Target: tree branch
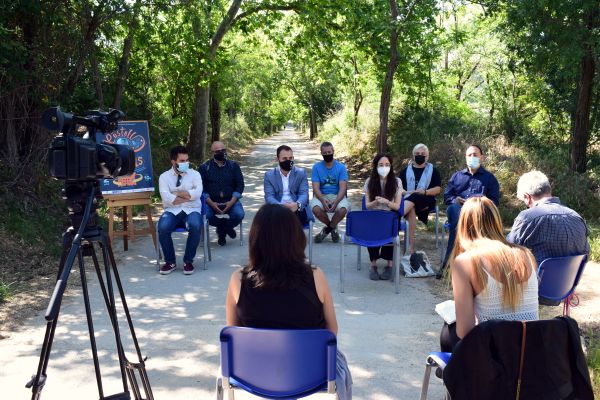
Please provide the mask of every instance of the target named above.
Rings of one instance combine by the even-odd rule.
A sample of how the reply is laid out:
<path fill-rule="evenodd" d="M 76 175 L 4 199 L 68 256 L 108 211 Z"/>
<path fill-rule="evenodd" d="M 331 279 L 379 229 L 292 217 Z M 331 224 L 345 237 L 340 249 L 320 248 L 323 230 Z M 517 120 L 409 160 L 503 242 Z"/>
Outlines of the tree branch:
<path fill-rule="evenodd" d="M 285 5 L 270 5 L 268 4 L 249 9 L 241 13 L 234 18 L 232 25 L 235 25 L 236 23 L 252 14 L 262 11 L 286 11 L 295 10 L 297 11 L 301 9 L 301 2 L 296 2 Z"/>

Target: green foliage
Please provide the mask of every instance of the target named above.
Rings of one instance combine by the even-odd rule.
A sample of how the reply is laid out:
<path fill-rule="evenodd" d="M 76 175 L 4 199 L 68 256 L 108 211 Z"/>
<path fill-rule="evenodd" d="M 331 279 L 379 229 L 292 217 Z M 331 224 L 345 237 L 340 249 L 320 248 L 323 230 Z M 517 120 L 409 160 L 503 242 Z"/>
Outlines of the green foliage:
<path fill-rule="evenodd" d="M 1 304 L 5 301 L 11 296 L 12 292 L 11 285 L 12 287 L 13 283 L 8 283 L 0 281 L 0 304 Z"/>
<path fill-rule="evenodd" d="M 588 346 L 587 359 L 587 363 L 590 373 L 593 388 L 595 397 L 598 398 L 600 395 L 600 334 L 596 329 L 596 332 L 590 332 L 588 335 L 589 340 L 587 346 Z"/>

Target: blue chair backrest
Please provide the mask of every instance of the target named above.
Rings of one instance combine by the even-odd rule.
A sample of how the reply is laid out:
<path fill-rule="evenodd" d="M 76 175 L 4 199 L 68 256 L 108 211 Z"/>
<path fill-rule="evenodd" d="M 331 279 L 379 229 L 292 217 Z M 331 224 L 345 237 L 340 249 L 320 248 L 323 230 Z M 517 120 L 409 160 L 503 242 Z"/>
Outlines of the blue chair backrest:
<path fill-rule="evenodd" d="M 327 329 L 309 330 L 261 329 L 238 327 L 226 327 L 220 333 L 221 349 L 221 362 L 222 376 L 233 380 L 246 391 L 263 397 L 274 398 L 298 398 L 325 389 L 328 381 L 335 381 L 336 371 L 336 353 L 337 343 L 335 335 Z"/>
<path fill-rule="evenodd" d="M 578 283 L 587 260 L 587 255 L 574 255 L 576 256 L 559 257 L 546 259 L 541 262 L 538 268 L 538 276 L 540 281 L 538 292 L 539 296 L 552 300 L 558 301 L 563 299 L 570 295 L 574 290 Z"/>
<path fill-rule="evenodd" d="M 351 211 L 346 218 L 346 235 L 359 242 L 375 242 L 387 240 L 391 242 L 394 237 L 398 236 L 398 215 L 394 212 L 379 210 L 370 210 L 368 211 Z"/>

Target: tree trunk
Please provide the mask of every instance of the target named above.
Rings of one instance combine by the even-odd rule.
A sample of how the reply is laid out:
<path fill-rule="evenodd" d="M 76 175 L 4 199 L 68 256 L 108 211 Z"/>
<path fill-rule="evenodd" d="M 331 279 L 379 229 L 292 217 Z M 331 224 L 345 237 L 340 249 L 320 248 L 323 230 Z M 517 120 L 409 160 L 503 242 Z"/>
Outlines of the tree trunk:
<path fill-rule="evenodd" d="M 90 61 L 94 82 L 97 102 L 99 109 L 104 109 L 104 99 L 103 94 L 102 81 L 99 70 L 98 66 L 98 62 L 96 54 L 92 54 Z"/>
<path fill-rule="evenodd" d="M 316 138 L 318 132 L 317 131 L 317 124 L 316 117 L 312 103 L 312 99 L 312 97 L 310 101 L 311 103 L 311 104 L 309 108 L 309 137 L 311 140 Z"/>
<path fill-rule="evenodd" d="M 390 52 L 390 59 L 388 63 L 385 78 L 383 84 L 380 105 L 380 121 L 379 132 L 376 141 L 376 146 L 377 152 L 385 152 L 387 148 L 387 142 L 389 111 L 391 100 L 391 94 L 393 86 L 393 80 L 395 72 L 399 62 L 399 58 L 397 44 L 399 34 L 397 25 L 398 17 L 398 8 L 395 0 L 389 0 L 391 15 L 391 21 Z"/>
<path fill-rule="evenodd" d="M 210 96 L 210 114 L 211 124 L 212 142 L 219 141 L 220 139 L 220 120 L 221 116 L 220 103 L 218 97 L 218 86 L 215 82 L 211 85 Z"/>
<path fill-rule="evenodd" d="M 188 137 L 188 145 L 191 158 L 199 163 L 204 161 L 204 153 L 206 145 L 207 133 L 208 110 L 210 90 L 208 85 L 204 85 L 202 86 L 197 86 L 195 92 L 195 98 L 192 111 L 192 119 Z"/>
<path fill-rule="evenodd" d="M 570 166 L 571 170 L 581 173 L 586 172 L 587 154 L 586 155 L 590 132 L 590 113 L 591 109 L 595 70 L 596 68 L 591 46 L 587 46 L 586 53 L 581 60 L 580 65 L 580 75 L 578 87 L 578 95 L 571 137 L 571 158 Z"/>
<path fill-rule="evenodd" d="M 124 89 L 129 66 L 129 61 L 131 53 L 134 35 L 138 25 L 136 15 L 134 13 L 131 19 L 128 34 L 124 42 L 121 57 L 118 68 L 115 87 L 115 95 L 112 108 L 119 109 Z"/>

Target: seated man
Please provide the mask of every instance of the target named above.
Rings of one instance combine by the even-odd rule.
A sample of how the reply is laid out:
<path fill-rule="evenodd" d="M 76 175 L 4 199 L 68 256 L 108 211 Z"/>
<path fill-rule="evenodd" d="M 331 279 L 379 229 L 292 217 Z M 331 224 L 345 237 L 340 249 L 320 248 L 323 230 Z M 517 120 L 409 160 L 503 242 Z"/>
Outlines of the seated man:
<path fill-rule="evenodd" d="M 456 234 L 456 228 L 462 206 L 468 198 L 476 196 L 485 196 L 494 202 L 496 206 L 499 204 L 500 194 L 500 187 L 498 182 L 494 175 L 481 166 L 485 158 L 482 149 L 477 145 L 472 145 L 468 147 L 465 155 L 467 168 L 454 173 L 450 179 L 444 194 L 444 201 L 448 206 L 446 212 L 450 228 L 447 248 L 444 259 L 442 263 L 442 267 L 438 273 L 436 278 L 442 278 L 443 269 L 447 266 L 449 256 L 452 251 Z"/>
<path fill-rule="evenodd" d="M 323 142 L 320 146 L 321 153 L 323 160 L 314 165 L 312 171 L 312 176 L 313 198 L 309 204 L 313 213 L 326 226 L 315 237 L 315 242 L 319 243 L 323 241 L 330 232 L 333 241 L 338 242 L 340 237 L 337 231 L 337 225 L 345 216 L 350 209 L 350 204 L 346 197 L 348 177 L 347 169 L 344 164 L 334 160 L 334 150 L 333 145 L 329 142 Z M 327 213 L 334 213 L 330 220 Z"/>
<path fill-rule="evenodd" d="M 211 146 L 213 158 L 201 165 L 199 169 L 204 186 L 207 207 L 206 214 L 209 224 L 216 227 L 220 247 L 226 245 L 226 234 L 232 239 L 236 237 L 235 227 L 240 224 L 245 214 L 240 200 L 244 189 L 244 179 L 239 164 L 227 159 L 225 146 L 221 141 L 215 141 Z"/>
<path fill-rule="evenodd" d="M 276 156 L 279 166 L 272 169 L 266 172 L 264 178 L 264 195 L 266 204 L 280 204 L 294 212 L 303 226 L 307 223 L 310 218 L 308 204 L 308 182 L 306 173 L 304 169 L 294 165 L 294 158 L 292 149 L 286 145 L 277 147 Z"/>
<path fill-rule="evenodd" d="M 406 191 L 404 195 L 405 200 L 404 209 L 404 213 L 409 223 L 409 252 L 411 255 L 414 251 L 415 231 L 417 218 L 426 225 L 427 223 L 430 210 L 435 209 L 436 203 L 436 197 L 441 191 L 441 178 L 438 170 L 429 161 L 429 152 L 428 147 L 424 144 L 420 143 L 415 146 L 412 151 L 413 159 L 409 165 L 400 172 L 399 176 Z"/>
<path fill-rule="evenodd" d="M 188 235 L 184 257 L 183 273 L 190 276 L 194 271 L 193 262 L 200 239 L 202 226 L 201 207 L 201 197 L 203 188 L 200 174 L 196 171 L 189 169 L 189 160 L 187 148 L 181 146 L 175 146 L 170 153 L 172 168 L 160 175 L 159 180 L 159 189 L 164 208 L 164 212 L 159 219 L 158 226 L 159 241 L 164 253 L 165 263 L 159 270 L 160 274 L 166 275 L 176 269 L 176 257 L 171 234 L 177 227 L 184 226 L 188 229 Z"/>
<path fill-rule="evenodd" d="M 590 248 L 587 238 L 588 234 L 587 225 L 581 216 L 573 210 L 561 204 L 559 198 L 552 196 L 550 183 L 546 175 L 539 171 L 532 171 L 520 176 L 517 187 L 517 197 L 525 202 L 528 209 L 520 212 L 515 220 L 511 231 L 507 236 L 507 241 L 529 248 L 533 253 L 538 264 L 548 258 L 585 254 L 589 254 Z"/>

